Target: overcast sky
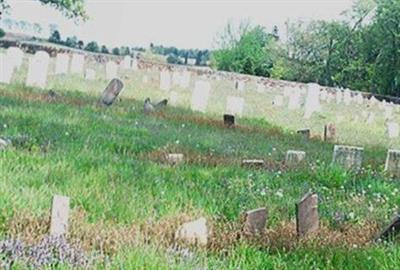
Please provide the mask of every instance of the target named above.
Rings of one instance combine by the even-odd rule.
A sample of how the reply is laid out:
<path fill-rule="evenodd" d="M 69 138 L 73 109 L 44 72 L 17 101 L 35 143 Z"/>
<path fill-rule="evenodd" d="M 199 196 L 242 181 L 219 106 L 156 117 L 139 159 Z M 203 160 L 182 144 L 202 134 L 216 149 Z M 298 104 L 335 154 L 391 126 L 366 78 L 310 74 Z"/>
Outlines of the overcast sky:
<path fill-rule="evenodd" d="M 93 40 L 109 46 L 119 46 L 124 45 L 148 47 L 150 43 L 176 46 L 180 48 L 212 48 L 214 37 L 230 19 L 234 22 L 250 18 L 253 23 L 260 24 L 271 30 L 275 24 L 283 31 L 286 19 L 294 20 L 301 18 L 306 20 L 311 19 L 339 19 L 341 12 L 351 7 L 352 0 L 268 0 L 260 1 L 197 0 L 167 0 L 161 1 L 147 0 L 86 0 L 86 9 L 90 18 L 87 22 L 76 25 L 74 21 L 66 19 L 57 11 L 49 7 L 43 6 L 36 0 L 8 0 L 11 6 L 10 17 L 20 20 L 25 20 L 42 24 L 47 30 L 50 23 L 58 24 L 62 37 L 75 35 L 86 42 Z"/>

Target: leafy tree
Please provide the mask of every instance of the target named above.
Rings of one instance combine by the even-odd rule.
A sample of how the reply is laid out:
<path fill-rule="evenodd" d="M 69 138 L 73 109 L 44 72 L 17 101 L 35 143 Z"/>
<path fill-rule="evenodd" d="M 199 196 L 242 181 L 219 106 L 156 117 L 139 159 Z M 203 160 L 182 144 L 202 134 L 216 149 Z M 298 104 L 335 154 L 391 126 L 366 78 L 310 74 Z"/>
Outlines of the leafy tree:
<path fill-rule="evenodd" d="M 79 40 L 77 44 L 77 48 L 79 49 L 83 49 L 84 47 L 84 42 L 81 40 Z"/>
<path fill-rule="evenodd" d="M 178 56 L 174 54 L 170 54 L 169 56 L 168 54 L 167 60 L 166 58 L 167 63 L 174 64 L 183 64 L 183 63 L 179 57 L 180 56 Z"/>
<path fill-rule="evenodd" d="M 117 47 L 116 47 L 112 49 L 112 54 L 116 55 L 120 55 L 120 49 Z"/>
<path fill-rule="evenodd" d="M 99 46 L 96 41 L 91 41 L 93 42 L 90 42 L 86 45 L 85 50 L 92 52 L 99 52 L 100 49 Z"/>
<path fill-rule="evenodd" d="M 4 30 L 0 28 L 0 38 L 4 37 L 5 35 L 6 34 Z"/>
<path fill-rule="evenodd" d="M 101 53 L 109 54 L 109 52 L 108 48 L 104 45 L 102 45 L 101 49 Z"/>
<path fill-rule="evenodd" d="M 78 41 L 76 36 L 72 36 L 74 37 L 68 37 L 65 41 L 65 45 L 72 48 L 77 48 L 78 44 Z"/>
<path fill-rule="evenodd" d="M 33 25 L 33 29 L 35 33 L 40 34 L 41 34 L 41 33 L 43 29 L 41 25 L 37 23 L 34 23 Z"/>
<path fill-rule="evenodd" d="M 53 32 L 52 33 L 48 40 L 50 42 L 59 44 L 60 42 L 61 44 L 61 36 L 58 30 L 56 30 Z"/>

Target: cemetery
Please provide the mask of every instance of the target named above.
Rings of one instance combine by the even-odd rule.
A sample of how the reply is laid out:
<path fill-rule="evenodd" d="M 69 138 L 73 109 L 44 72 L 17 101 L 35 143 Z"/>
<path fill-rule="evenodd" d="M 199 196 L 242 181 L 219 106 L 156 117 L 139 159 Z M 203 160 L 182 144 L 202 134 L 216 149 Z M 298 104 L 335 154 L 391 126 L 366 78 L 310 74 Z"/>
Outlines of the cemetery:
<path fill-rule="evenodd" d="M 400 105 L 396 98 L 336 87 L 326 87 L 314 82 L 302 83 L 216 70 L 209 67 L 170 64 L 151 61 L 134 53 L 127 55 L 106 55 L 43 45 L 0 41 L 0 269 L 399 269 L 400 259 Z"/>

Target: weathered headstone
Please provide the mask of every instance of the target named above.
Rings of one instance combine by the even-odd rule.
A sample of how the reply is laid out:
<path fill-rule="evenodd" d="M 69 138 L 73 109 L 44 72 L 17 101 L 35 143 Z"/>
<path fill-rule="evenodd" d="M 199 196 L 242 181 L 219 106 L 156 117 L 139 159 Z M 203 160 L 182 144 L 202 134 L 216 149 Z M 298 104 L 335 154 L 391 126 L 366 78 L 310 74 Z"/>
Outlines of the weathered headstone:
<path fill-rule="evenodd" d="M 228 127 L 233 127 L 235 124 L 235 119 L 234 115 L 226 114 L 223 115 L 224 125 Z"/>
<path fill-rule="evenodd" d="M 84 59 L 85 59 L 84 55 L 80 54 L 73 54 L 71 62 L 70 72 L 74 74 L 82 74 L 84 69 Z"/>
<path fill-rule="evenodd" d="M 118 67 L 116 63 L 112 61 L 109 61 L 106 65 L 106 78 L 107 80 L 111 80 L 115 78 L 118 78 L 117 71 L 118 71 Z"/>
<path fill-rule="evenodd" d="M 171 87 L 171 76 L 169 71 L 161 71 L 160 74 L 160 90 L 169 91 Z"/>
<path fill-rule="evenodd" d="M 126 69 L 131 69 L 131 63 L 132 59 L 131 56 L 127 55 L 126 55 L 123 60 L 122 65 L 123 68 Z"/>
<path fill-rule="evenodd" d="M 387 125 L 387 134 L 390 139 L 393 139 L 399 137 L 400 129 L 399 124 L 394 122 L 388 122 Z"/>
<path fill-rule="evenodd" d="M 256 91 L 259 93 L 263 93 L 265 91 L 265 87 L 263 83 L 257 83 L 256 87 Z"/>
<path fill-rule="evenodd" d="M 260 168 L 264 167 L 265 163 L 265 161 L 260 159 L 244 159 L 246 160 L 242 160 L 242 166 L 247 167 L 256 168 Z"/>
<path fill-rule="evenodd" d="M 172 74 L 172 84 L 175 85 L 179 85 L 181 80 L 181 76 L 180 72 L 176 71 L 175 70 Z"/>
<path fill-rule="evenodd" d="M 148 81 L 148 76 L 147 75 L 143 75 L 142 83 L 143 82 L 144 83 L 148 83 L 149 79 Z"/>
<path fill-rule="evenodd" d="M 202 81 L 196 81 L 195 84 L 195 88 L 193 91 L 191 101 L 191 109 L 195 111 L 205 112 L 207 108 L 208 100 L 211 88 L 211 86 L 209 82 L 208 81 L 204 81 L 200 80 Z"/>
<path fill-rule="evenodd" d="M 0 52 L 0 82 L 3 83 L 9 84 L 13 75 L 15 67 L 15 65 L 12 60 L 10 56 L 6 54 L 1 54 Z"/>
<path fill-rule="evenodd" d="M 166 157 L 167 162 L 171 165 L 176 165 L 180 164 L 184 162 L 184 155 L 181 153 L 169 153 L 171 154 L 167 154 Z"/>
<path fill-rule="evenodd" d="M 18 70 L 22 64 L 24 55 L 23 51 L 20 48 L 16 47 L 11 47 L 7 49 L 7 53 L 6 54 L 9 58 L 13 65 L 16 70 Z"/>
<path fill-rule="evenodd" d="M 190 84 L 190 72 L 186 71 L 185 70 L 182 74 L 180 81 L 180 87 L 184 88 L 188 88 Z"/>
<path fill-rule="evenodd" d="M 363 148 L 361 147 L 348 146 L 340 145 L 335 145 L 334 147 L 333 158 L 332 163 L 343 167 L 347 170 L 353 170 L 357 171 L 361 169 L 363 157 Z"/>
<path fill-rule="evenodd" d="M 394 237 L 400 233 L 400 215 L 397 215 L 392 221 L 380 234 L 377 239 L 381 240 L 386 241 L 393 239 Z"/>
<path fill-rule="evenodd" d="M 244 99 L 241 97 L 237 97 L 229 96 L 227 97 L 226 106 L 226 112 L 230 114 L 237 115 L 241 116 L 243 112 L 244 106 Z"/>
<path fill-rule="evenodd" d="M 112 105 L 115 100 L 118 96 L 122 90 L 124 86 L 122 81 L 116 78 L 115 78 L 111 80 L 103 92 L 101 102 L 105 105 L 109 106 Z"/>
<path fill-rule="evenodd" d="M 369 125 L 373 123 L 375 118 L 375 114 L 373 112 L 369 112 L 371 113 L 368 113 L 368 117 L 367 118 L 366 123 L 369 124 Z"/>
<path fill-rule="evenodd" d="M 324 141 L 334 141 L 336 138 L 336 125 L 332 123 L 329 123 L 324 126 Z"/>
<path fill-rule="evenodd" d="M 55 74 L 66 74 L 68 73 L 69 65 L 69 54 L 58 53 L 56 57 L 56 63 Z"/>
<path fill-rule="evenodd" d="M 133 58 L 131 64 L 131 69 L 134 71 L 138 70 L 138 62 L 136 58 Z"/>
<path fill-rule="evenodd" d="M 243 228 L 243 229 L 245 233 L 254 234 L 262 233 L 264 231 L 266 223 L 267 217 L 267 209 L 265 208 L 260 208 L 249 211 L 248 210 L 245 214 L 245 222 Z"/>
<path fill-rule="evenodd" d="M 289 167 L 295 167 L 302 163 L 305 160 L 306 154 L 304 151 L 299 151 L 289 150 L 286 152 L 285 159 L 285 165 Z"/>
<path fill-rule="evenodd" d="M 203 217 L 200 218 L 191 222 L 188 222 L 183 224 L 179 227 L 175 233 L 175 240 L 183 242 L 187 244 L 192 245 L 206 246 L 208 242 L 209 233 L 210 233 L 208 228 L 207 225 L 207 220 Z"/>
<path fill-rule="evenodd" d="M 47 52 L 43 51 L 38 51 L 30 60 L 29 64 L 28 73 L 26 81 L 26 85 L 29 86 L 34 86 L 42 88 L 46 88 L 47 76 L 49 62 L 49 58 L 50 58 Z"/>
<path fill-rule="evenodd" d="M 300 91 L 296 91 L 296 89 L 289 97 L 288 109 L 291 110 L 299 109 L 301 107 L 301 103 L 300 102 L 301 96 Z"/>
<path fill-rule="evenodd" d="M 68 197 L 57 195 L 56 194 L 53 198 L 50 231 L 50 235 L 56 236 L 60 236 L 65 235 L 68 233 L 68 229 L 69 207 L 69 203 L 70 199 Z"/>
<path fill-rule="evenodd" d="M 275 106 L 279 107 L 283 105 L 284 97 L 282 95 L 278 95 L 274 97 L 272 104 Z"/>
<path fill-rule="evenodd" d="M 352 102 L 351 93 L 349 89 L 345 89 L 343 93 L 343 100 L 345 104 L 346 105 L 348 106 Z"/>
<path fill-rule="evenodd" d="M 179 100 L 179 96 L 177 92 L 173 91 L 172 90 L 169 94 L 169 102 L 172 106 L 176 106 L 177 105 Z"/>
<path fill-rule="evenodd" d="M 319 228 L 318 200 L 318 195 L 310 192 L 303 196 L 303 197 L 296 205 L 296 221 L 297 235 L 301 237 L 317 232 Z"/>
<path fill-rule="evenodd" d="M 304 118 L 307 119 L 311 117 L 311 116 L 314 112 L 318 112 L 321 110 L 321 106 L 319 100 L 319 95 L 320 89 L 319 91 L 320 86 L 319 85 L 314 83 L 310 83 L 309 85 L 308 83 L 308 88 L 305 106 L 305 111 Z"/>
<path fill-rule="evenodd" d="M 397 150 L 389 149 L 387 155 L 385 166 L 385 170 L 391 177 L 400 178 L 400 150 Z"/>
<path fill-rule="evenodd" d="M 96 74 L 95 70 L 91 69 L 86 69 L 85 75 L 85 79 L 88 80 L 95 80 Z"/>
<path fill-rule="evenodd" d="M 306 139 L 309 139 L 311 135 L 310 129 L 308 128 L 303 129 L 297 130 L 297 134 L 304 135 L 302 136 Z"/>
<path fill-rule="evenodd" d="M 336 93 L 336 103 L 339 104 L 342 102 L 343 98 L 343 92 L 341 90 L 337 90 Z"/>

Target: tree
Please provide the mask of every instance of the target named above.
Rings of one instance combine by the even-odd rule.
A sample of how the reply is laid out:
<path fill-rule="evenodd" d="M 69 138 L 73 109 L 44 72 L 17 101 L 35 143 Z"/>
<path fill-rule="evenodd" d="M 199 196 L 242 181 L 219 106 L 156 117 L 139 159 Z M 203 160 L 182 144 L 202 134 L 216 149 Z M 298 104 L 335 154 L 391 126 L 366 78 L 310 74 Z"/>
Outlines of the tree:
<path fill-rule="evenodd" d="M 120 49 L 117 47 L 116 47 L 112 49 L 112 54 L 116 55 L 120 55 Z"/>
<path fill-rule="evenodd" d="M 81 40 L 79 40 L 77 44 L 77 48 L 79 49 L 83 49 L 84 47 L 84 42 Z"/>
<path fill-rule="evenodd" d="M 68 37 L 65 42 L 65 45 L 72 48 L 77 48 L 78 42 L 77 37 L 75 36 L 71 37 Z"/>
<path fill-rule="evenodd" d="M 169 56 L 168 54 L 167 60 L 166 58 L 167 63 L 174 64 L 182 64 L 182 62 L 180 58 L 176 55 L 174 54 L 170 54 Z"/>
<path fill-rule="evenodd" d="M 54 30 L 56 31 L 52 32 L 51 36 L 49 37 L 48 41 L 53 43 L 60 44 L 61 42 L 61 36 L 58 30 Z"/>
<path fill-rule="evenodd" d="M 33 25 L 33 29 L 36 34 L 41 34 L 41 33 L 43 29 L 41 25 L 37 23 L 34 23 Z"/>
<path fill-rule="evenodd" d="M 102 45 L 101 49 L 101 53 L 108 54 L 109 52 L 109 51 L 105 45 Z"/>
<path fill-rule="evenodd" d="M 99 52 L 99 46 L 96 41 L 91 41 L 93 42 L 89 42 L 86 46 L 85 49 L 86 51 L 95 52 Z"/>

